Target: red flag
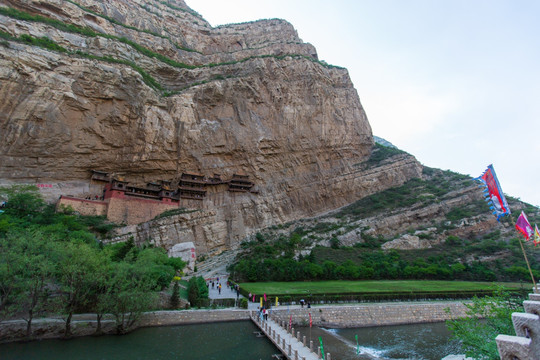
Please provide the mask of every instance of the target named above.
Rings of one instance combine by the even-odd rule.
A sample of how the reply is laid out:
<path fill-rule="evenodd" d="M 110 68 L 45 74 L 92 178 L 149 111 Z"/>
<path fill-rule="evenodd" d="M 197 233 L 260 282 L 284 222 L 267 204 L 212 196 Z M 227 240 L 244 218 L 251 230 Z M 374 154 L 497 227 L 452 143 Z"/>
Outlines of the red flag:
<path fill-rule="evenodd" d="M 522 233 L 526 240 L 529 240 L 530 238 L 533 234 L 533 230 L 524 212 L 522 211 L 516 222 L 515 226 L 518 231 Z"/>
<path fill-rule="evenodd" d="M 290 330 L 292 327 L 292 313 L 290 316 L 289 327 Z"/>
<path fill-rule="evenodd" d="M 264 301 L 266 302 L 267 301 L 267 297 L 265 292 L 263 295 L 264 295 Z"/>
<path fill-rule="evenodd" d="M 312 326 L 312 320 L 311 313 L 309 313 L 309 323 L 310 329 Z"/>
<path fill-rule="evenodd" d="M 485 197 L 486 201 L 490 204 L 490 207 L 499 222 L 500 217 L 510 214 L 510 210 L 507 202 L 505 198 L 494 170 L 493 165 L 489 165 L 487 170 L 479 177 L 474 179 L 482 183 L 482 185 L 485 189 Z"/>

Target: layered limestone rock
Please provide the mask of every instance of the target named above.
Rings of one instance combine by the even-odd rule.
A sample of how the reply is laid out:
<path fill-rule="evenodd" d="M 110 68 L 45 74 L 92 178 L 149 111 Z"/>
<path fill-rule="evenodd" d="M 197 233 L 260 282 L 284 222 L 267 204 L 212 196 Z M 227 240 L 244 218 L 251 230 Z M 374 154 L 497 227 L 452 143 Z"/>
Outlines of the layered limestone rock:
<path fill-rule="evenodd" d="M 422 239 L 415 235 L 404 234 L 400 238 L 384 243 L 381 247 L 382 249 L 387 250 L 394 249 L 407 250 L 430 248 L 438 243 L 434 241 L 426 239 Z"/>
<path fill-rule="evenodd" d="M 0 183 L 45 183 L 46 196 L 52 200 L 63 194 L 78 196 L 89 191 L 88 180 L 92 169 L 102 170 L 136 183 L 177 178 L 184 171 L 195 171 L 207 176 L 217 173 L 226 179 L 237 173 L 248 174 L 259 193 L 213 193 L 206 197 L 200 219 L 182 219 L 180 229 L 172 224 L 157 225 L 150 236 L 156 243 L 168 249 L 178 242 L 194 242 L 198 251 L 231 246 L 260 228 L 326 212 L 378 191 L 401 184 L 413 177 L 421 176 L 421 165 L 411 156 L 396 158 L 377 169 L 363 166 L 374 146 L 371 129 L 347 70 L 319 63 L 313 45 L 303 43 L 292 26 L 284 20 L 269 20 L 214 28 L 182 2 L 136 1 L 0 0 L 0 6 L 13 8 L 75 26 L 88 28 L 102 36 L 83 35 L 39 21 L 29 21 L 0 14 L 0 30 L 17 39 L 26 34 L 37 38 L 46 36 L 68 51 L 53 51 L 8 39 L 0 44 L 0 95 L 4 100 L 0 105 Z M 171 59 L 168 63 L 155 54 Z"/>

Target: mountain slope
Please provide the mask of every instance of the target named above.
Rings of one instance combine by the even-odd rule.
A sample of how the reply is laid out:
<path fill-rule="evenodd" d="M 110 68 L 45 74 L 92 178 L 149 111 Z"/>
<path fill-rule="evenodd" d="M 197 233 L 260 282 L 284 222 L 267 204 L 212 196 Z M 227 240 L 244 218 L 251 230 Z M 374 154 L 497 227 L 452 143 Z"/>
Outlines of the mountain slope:
<path fill-rule="evenodd" d="M 261 228 L 326 212 L 378 191 L 398 185 L 420 174 L 420 166 L 412 156 L 405 156 L 397 162 L 367 171 L 361 165 L 369 158 L 373 145 L 371 128 L 346 69 L 320 62 L 312 45 L 303 43 L 292 26 L 285 21 L 277 19 L 212 28 L 205 20 L 180 1 L 17 1 L 1 0 L 0 5 L 0 33 L 4 39 L 0 56 L 0 92 L 6 100 L 0 106 L 0 184 L 23 183 L 45 184 L 43 194 L 52 201 L 65 194 L 82 197 L 88 193 L 91 170 L 99 170 L 136 184 L 178 179 L 183 172 L 193 172 L 208 176 L 216 173 L 227 180 L 234 174 L 246 174 L 255 184 L 257 193 L 216 192 L 208 195 L 199 207 L 209 221 L 193 236 L 201 251 L 237 244 L 239 240 Z"/>

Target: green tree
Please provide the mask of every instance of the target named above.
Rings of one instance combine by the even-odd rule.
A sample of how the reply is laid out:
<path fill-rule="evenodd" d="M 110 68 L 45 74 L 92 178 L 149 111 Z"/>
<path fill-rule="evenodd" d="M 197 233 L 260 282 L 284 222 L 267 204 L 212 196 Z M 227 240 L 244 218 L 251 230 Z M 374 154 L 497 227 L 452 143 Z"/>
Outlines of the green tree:
<path fill-rule="evenodd" d="M 180 302 L 180 298 L 179 285 L 178 281 L 174 281 L 174 283 L 171 297 L 170 298 L 170 305 L 172 309 L 177 309 L 178 307 Z"/>
<path fill-rule="evenodd" d="M 139 319 L 143 312 L 147 311 L 151 308 L 155 301 L 156 295 L 152 290 L 156 287 L 156 282 L 145 268 L 124 262 L 120 263 L 115 263 L 111 268 L 112 273 L 107 286 L 108 290 L 103 299 L 103 305 L 115 318 L 117 333 L 122 334 L 127 333 Z"/>
<path fill-rule="evenodd" d="M 169 286 L 175 274 L 175 270 L 172 265 L 167 265 L 170 263 L 165 249 L 159 248 L 151 247 L 141 250 L 138 254 L 135 264 L 137 266 L 146 269 L 156 281 L 156 290 L 163 290 Z"/>
<path fill-rule="evenodd" d="M 18 295 L 22 290 L 19 280 L 23 270 L 22 267 L 24 263 L 23 259 L 23 255 L 16 243 L 17 237 L 13 236 L 7 236 L 5 237 L 0 237 L 0 321 L 11 316 L 17 309 L 17 299 Z"/>
<path fill-rule="evenodd" d="M 10 187 L 0 187 L 0 199 L 7 201 L 6 206 L 6 212 L 20 217 L 27 215 L 34 215 L 45 207 L 45 203 L 37 187 L 32 185 L 14 185 Z"/>
<path fill-rule="evenodd" d="M 201 306 L 204 300 L 208 299 L 208 288 L 206 282 L 203 277 L 199 276 L 197 277 L 192 277 L 188 282 L 188 300 L 192 306 Z"/>
<path fill-rule="evenodd" d="M 197 282 L 196 277 L 192 277 L 188 282 L 188 300 L 191 306 L 198 306 L 199 304 L 199 298 L 200 296 L 199 291 L 199 287 L 197 286 Z"/>
<path fill-rule="evenodd" d="M 112 284 L 115 269 L 108 257 L 104 257 L 102 252 L 101 254 L 101 260 L 96 268 L 90 283 L 91 290 L 89 294 L 89 300 L 88 309 L 96 314 L 97 324 L 95 334 L 98 335 L 102 334 L 101 321 L 105 313 L 109 311 L 108 305 L 109 303 L 109 285 Z"/>
<path fill-rule="evenodd" d="M 454 320 L 449 320 L 446 322 L 447 326 L 452 332 L 454 337 L 460 340 L 466 355 L 475 359 L 484 360 L 500 360 L 495 339 L 500 334 L 511 335 L 515 335 L 513 324 L 511 318 L 512 313 L 523 309 L 522 304 L 524 299 L 515 296 L 500 287 L 493 296 L 485 297 L 481 298 L 475 297 L 471 304 L 464 304 L 468 309 L 466 313 L 468 317 Z M 479 318 L 485 319 L 479 322 Z"/>
<path fill-rule="evenodd" d="M 16 292 L 15 301 L 17 305 L 17 310 L 25 314 L 23 318 L 27 323 L 26 335 L 29 339 L 32 333 L 31 328 L 34 317 L 44 311 L 49 301 L 50 291 L 47 286 L 53 282 L 54 278 L 54 266 L 55 248 L 39 231 L 33 231 L 29 232 L 21 232 L 8 236 L 8 242 L 14 247 L 13 250 L 21 254 L 20 261 L 20 266 L 15 276 L 18 288 Z"/>
<path fill-rule="evenodd" d="M 65 328 L 65 337 L 71 337 L 71 321 L 73 313 L 84 308 L 90 304 L 92 300 L 92 293 L 96 287 L 96 283 L 100 281 L 96 277 L 101 275 L 98 270 L 105 259 L 98 254 L 97 250 L 84 243 L 65 243 L 58 251 L 59 254 L 56 269 L 56 278 L 60 285 L 61 295 L 61 311 L 65 316 L 66 327 Z"/>

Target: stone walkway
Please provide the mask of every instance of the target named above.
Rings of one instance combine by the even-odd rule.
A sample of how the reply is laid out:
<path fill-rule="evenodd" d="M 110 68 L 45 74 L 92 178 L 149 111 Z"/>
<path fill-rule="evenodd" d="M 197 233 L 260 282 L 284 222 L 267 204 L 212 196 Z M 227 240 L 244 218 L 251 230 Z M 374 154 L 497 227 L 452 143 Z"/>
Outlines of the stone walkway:
<path fill-rule="evenodd" d="M 209 291 L 209 299 L 217 299 L 244 298 L 241 294 L 237 297 L 237 292 L 233 289 L 231 290 L 227 285 L 228 274 L 221 274 L 221 276 L 217 276 L 213 278 L 206 278 L 208 284 L 210 282 Z M 221 289 L 221 294 L 218 289 L 218 284 L 221 284 L 222 288 Z M 213 288 L 211 284 L 213 280 L 214 284 Z M 218 279 L 219 277 L 219 283 Z"/>
<path fill-rule="evenodd" d="M 277 346 L 287 359 L 304 360 L 315 360 L 320 358 L 317 353 L 310 351 L 309 347 L 303 345 L 303 341 L 305 341 L 305 335 L 300 342 L 296 337 L 298 334 L 291 335 L 286 329 L 282 327 L 276 322 L 270 318 L 266 321 L 262 321 L 257 317 L 252 317 L 252 321 L 256 324 L 267 337 L 270 340 Z M 330 353 L 326 357 L 330 359 Z M 318 348 L 315 345 L 314 348 Z M 293 327 L 292 331 L 294 331 Z"/>

